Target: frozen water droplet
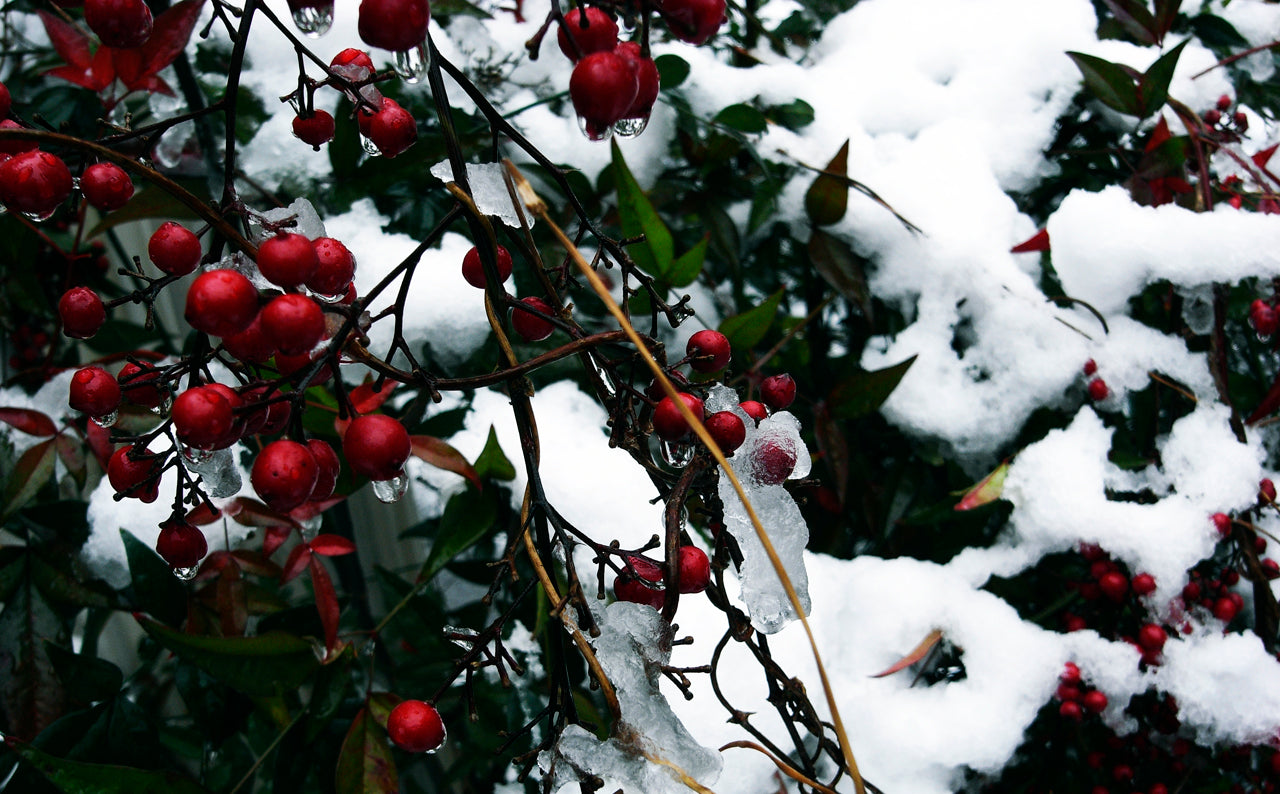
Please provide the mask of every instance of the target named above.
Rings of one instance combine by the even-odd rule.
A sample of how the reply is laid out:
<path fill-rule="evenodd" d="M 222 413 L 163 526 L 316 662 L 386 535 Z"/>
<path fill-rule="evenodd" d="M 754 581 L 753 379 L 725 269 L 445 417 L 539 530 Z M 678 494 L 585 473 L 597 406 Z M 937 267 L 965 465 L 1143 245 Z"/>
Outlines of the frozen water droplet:
<path fill-rule="evenodd" d="M 377 642 L 375 639 L 370 639 L 359 646 L 359 655 L 368 658 L 373 658 L 376 652 Z"/>
<path fill-rule="evenodd" d="M 300 522 L 300 533 L 305 541 L 309 541 L 315 538 L 319 531 L 322 525 L 322 519 L 318 514 Z"/>
<path fill-rule="evenodd" d="M 214 498 L 225 498 L 235 495 L 241 490 L 243 483 L 239 470 L 233 465 L 225 465 L 203 475 L 202 480 L 208 495 Z"/>
<path fill-rule="evenodd" d="M 663 460 L 670 466 L 678 469 L 683 468 L 691 462 L 694 452 L 693 445 L 686 443 L 672 443 L 660 441 L 660 450 Z"/>
<path fill-rule="evenodd" d="M 308 294 L 316 300 L 328 304 L 336 304 L 345 298 L 345 293 L 339 294 L 326 294 L 308 290 Z"/>
<path fill-rule="evenodd" d="M 162 417 L 167 415 L 170 411 L 173 403 L 174 397 L 172 390 L 167 390 L 163 392 L 163 400 L 157 405 L 148 409 L 152 413 Z"/>
<path fill-rule="evenodd" d="M 362 147 L 367 154 L 371 156 L 380 156 L 381 152 L 375 143 L 369 138 L 362 134 L 360 137 Z"/>
<path fill-rule="evenodd" d="M 81 181 L 80 177 L 73 176 L 72 181 L 73 190 L 78 190 L 81 185 Z"/>
<path fill-rule="evenodd" d="M 56 208 L 43 212 L 21 212 L 20 214 L 25 217 L 34 222 L 42 222 L 49 219 L 53 215 L 56 210 Z"/>
<path fill-rule="evenodd" d="M 415 47 L 409 50 L 396 52 L 395 67 L 397 72 L 408 83 L 415 84 L 421 81 L 426 75 L 429 63 L 429 56 L 425 41 L 420 43 Z"/>
<path fill-rule="evenodd" d="M 399 501 L 407 491 L 408 478 L 403 470 L 392 478 L 385 480 L 376 480 L 372 483 L 375 496 L 384 503 L 393 503 Z"/>
<path fill-rule="evenodd" d="M 609 139 L 613 133 L 613 128 L 610 126 L 602 126 L 587 120 L 580 116 L 578 118 L 579 128 L 588 139 L 594 141 L 604 141 Z"/>
<path fill-rule="evenodd" d="M 103 416 L 91 417 L 93 422 L 104 428 L 108 428 L 112 426 L 118 421 L 120 411 L 116 410 L 108 414 L 102 415 Z"/>
<path fill-rule="evenodd" d="M 190 470 L 200 472 L 202 467 L 213 455 L 213 451 L 200 449 L 183 444 L 179 446 L 181 458 L 185 466 Z"/>
<path fill-rule="evenodd" d="M 594 371 L 596 375 L 606 391 L 608 397 L 614 397 L 616 394 L 616 390 L 612 381 L 607 373 L 594 356 L 588 354 L 585 359 Z"/>
<path fill-rule="evenodd" d="M 289 5 L 294 23 L 302 33 L 311 38 L 318 38 L 327 32 L 331 27 L 334 17 L 334 3 L 321 0 L 290 0 Z"/>
<path fill-rule="evenodd" d="M 187 567 L 176 567 L 171 569 L 175 577 L 182 581 L 190 581 L 196 577 L 200 566 Z"/>
<path fill-rule="evenodd" d="M 647 126 L 649 120 L 648 116 L 637 118 L 633 118 L 621 119 L 613 125 L 613 130 L 615 134 L 621 137 L 633 137 L 637 136 L 643 132 Z"/>
<path fill-rule="evenodd" d="M 447 726 L 441 725 L 441 743 L 434 748 L 426 750 L 424 754 L 435 754 L 447 741 Z"/>

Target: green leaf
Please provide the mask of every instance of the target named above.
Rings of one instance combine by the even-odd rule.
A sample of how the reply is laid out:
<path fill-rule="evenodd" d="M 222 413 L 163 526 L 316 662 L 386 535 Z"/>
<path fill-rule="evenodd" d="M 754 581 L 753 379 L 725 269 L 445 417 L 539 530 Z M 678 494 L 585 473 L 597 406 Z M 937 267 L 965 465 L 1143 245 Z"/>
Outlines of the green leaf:
<path fill-rule="evenodd" d="M 1086 89 L 1105 105 L 1124 114 L 1140 116 L 1141 108 L 1133 75 L 1122 66 L 1091 55 L 1077 52 L 1067 53 L 1081 71 Z"/>
<path fill-rule="evenodd" d="M 1154 45 L 1158 40 L 1156 20 L 1145 4 L 1145 0 L 1103 0 L 1104 4 L 1109 8 L 1116 19 L 1135 40 L 1144 45 Z"/>
<path fill-rule="evenodd" d="M 122 320 L 114 320 L 105 324 L 96 335 L 84 341 L 92 350 L 102 353 L 111 353 L 123 350 L 136 350 L 154 343 L 158 335 L 156 331 L 146 329 L 143 325 Z"/>
<path fill-rule="evenodd" d="M 39 490 L 52 476 L 56 458 L 55 439 L 50 438 L 35 445 L 25 451 L 14 466 L 7 479 L 0 500 L 3 504 L 0 513 L 0 521 L 9 517 L 34 497 Z"/>
<path fill-rule="evenodd" d="M 45 649 L 57 675 L 62 681 L 68 695 L 74 701 L 84 703 L 107 700 L 115 696 L 123 685 L 123 674 L 117 666 L 104 659 L 77 654 L 66 648 L 46 640 Z"/>
<path fill-rule="evenodd" d="M 667 279 L 672 286 L 683 287 L 694 283 L 702 271 L 709 242 L 709 235 L 704 235 L 703 239 L 696 244 L 677 259 L 667 275 Z"/>
<path fill-rule="evenodd" d="M 868 415 L 877 410 L 894 390 L 917 357 L 913 356 L 903 362 L 880 370 L 858 373 L 839 382 L 829 396 L 828 401 L 834 417 L 842 419 L 856 418 Z"/>
<path fill-rule="evenodd" d="M 1168 88 L 1174 73 L 1179 56 L 1191 39 L 1187 39 L 1156 60 L 1142 76 L 1139 81 L 1139 91 L 1142 103 L 1142 118 L 1147 117 L 1159 110 L 1168 99 Z"/>
<path fill-rule="evenodd" d="M 125 206 L 106 215 L 85 235 L 86 239 L 91 239 L 114 227 L 126 222 L 150 218 L 162 218 L 168 220 L 193 220 L 199 217 L 193 210 L 175 199 L 165 190 L 150 185 L 134 193 Z M 184 179 L 177 182 L 196 196 L 207 196 L 208 184 L 204 179 Z"/>
<path fill-rule="evenodd" d="M 65 692 L 48 656 L 45 640 L 64 645 L 70 645 L 69 628 L 27 576 L 16 587 L 0 613 L 0 691 L 0 724 L 6 732 L 22 740 L 29 740 L 56 720 L 65 710 Z"/>
<path fill-rule="evenodd" d="M 450 562 L 456 556 L 476 543 L 488 533 L 497 518 L 497 508 L 492 494 L 483 493 L 468 485 L 465 490 L 454 495 L 446 505 L 438 525 L 437 534 L 430 553 L 418 577 L 420 582 L 430 579 Z"/>
<path fill-rule="evenodd" d="M 827 165 L 824 170 L 830 173 L 819 174 L 805 194 L 804 203 L 806 213 L 813 224 L 818 226 L 833 224 L 842 219 L 847 212 L 848 198 L 848 187 L 846 182 L 849 142 L 847 138 L 837 153 Z"/>
<path fill-rule="evenodd" d="M 157 642 L 184 660 L 231 687 L 251 696 L 267 697 L 298 688 L 319 664 L 310 642 L 297 636 L 276 632 L 254 637 L 214 637 L 189 635 L 142 617 L 138 617 L 139 624 Z"/>
<path fill-rule="evenodd" d="M 761 133 L 767 129 L 768 123 L 764 114 L 749 104 L 739 103 L 727 107 L 718 112 L 714 118 L 715 122 L 732 129 L 747 133 Z"/>
<path fill-rule="evenodd" d="M 57 788 L 66 794 L 207 794 L 207 790 L 191 780 L 169 772 L 149 771 L 123 766 L 84 763 L 58 758 L 26 745 L 13 742 L 8 746 L 25 761 L 34 767 Z"/>
<path fill-rule="evenodd" d="M 662 278 L 671 267 L 673 255 L 673 242 L 671 234 L 632 175 L 615 140 L 611 144 L 613 168 L 616 183 L 618 206 L 623 234 L 627 239 L 644 235 L 644 241 L 629 247 L 628 252 L 637 264 L 652 276 Z"/>
<path fill-rule="evenodd" d="M 504 481 L 512 481 L 515 477 L 516 471 L 513 465 L 503 452 L 498 441 L 494 428 L 492 424 L 484 447 L 474 464 L 475 471 L 480 478 Z"/>
<path fill-rule="evenodd" d="M 1009 462 L 1005 461 L 967 491 L 961 500 L 955 505 L 954 510 L 959 511 L 971 510 L 1001 498 L 1003 487 L 1009 468 Z"/>
<path fill-rule="evenodd" d="M 1190 19 L 1191 29 L 1199 40 L 1221 58 L 1230 55 L 1234 50 L 1247 48 L 1251 45 L 1230 23 L 1218 16 L 1210 14 L 1200 14 Z"/>
<path fill-rule="evenodd" d="M 665 92 L 677 87 L 683 83 L 690 73 L 690 65 L 682 58 L 673 54 L 664 54 L 657 56 L 654 60 L 659 72 L 660 82 L 660 89 Z"/>
<path fill-rule="evenodd" d="M 152 549 L 122 527 L 120 533 L 125 549 L 130 572 L 133 603 L 136 608 L 147 612 L 171 626 L 179 626 L 187 615 L 186 590 L 182 584 L 174 575 L 168 564 Z"/>
<path fill-rule="evenodd" d="M 744 312 L 725 319 L 717 329 L 727 337 L 733 349 L 744 351 L 753 347 L 764 337 L 775 317 L 783 294 L 783 289 L 779 289 L 757 306 Z"/>
<path fill-rule="evenodd" d="M 378 792 L 399 792 L 398 774 L 384 730 L 371 714 L 369 708 L 362 708 L 356 716 L 342 744 L 338 760 L 334 784 L 337 794 L 372 794 Z"/>
<path fill-rule="evenodd" d="M 815 112 L 813 106 L 801 99 L 797 99 L 788 104 L 775 106 L 769 109 L 768 114 L 776 123 L 788 129 L 795 131 L 812 123 L 815 118 Z"/>
<path fill-rule="evenodd" d="M 859 256 L 842 240 L 815 228 L 811 236 L 807 249 L 810 260 L 823 279 L 843 297 L 859 306 L 864 316 L 870 317 L 872 308 L 870 291 L 867 285 L 864 265 L 866 260 Z"/>

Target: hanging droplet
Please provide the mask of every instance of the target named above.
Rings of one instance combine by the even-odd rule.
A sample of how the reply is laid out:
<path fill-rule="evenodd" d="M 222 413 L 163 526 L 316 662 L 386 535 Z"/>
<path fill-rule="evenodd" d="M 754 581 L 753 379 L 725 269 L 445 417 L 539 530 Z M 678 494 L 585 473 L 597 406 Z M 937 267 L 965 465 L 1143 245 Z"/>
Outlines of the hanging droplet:
<path fill-rule="evenodd" d="M 621 119 L 613 125 L 613 132 L 620 137 L 628 138 L 637 136 L 642 133 L 647 126 L 649 120 L 648 116 L 637 118 L 631 118 Z"/>
<path fill-rule="evenodd" d="M 368 137 L 362 134 L 360 137 L 362 147 L 367 154 L 371 156 L 380 156 L 381 152 L 375 143 Z"/>
<path fill-rule="evenodd" d="M 376 480 L 372 483 L 375 496 L 384 503 L 393 503 L 399 501 L 407 491 L 408 483 L 408 478 L 403 470 L 392 478 L 385 480 Z"/>
<path fill-rule="evenodd" d="M 55 213 L 56 208 L 41 212 L 20 212 L 21 215 L 34 222 L 42 222 L 49 219 Z"/>
<path fill-rule="evenodd" d="M 337 304 L 345 298 L 346 293 L 336 294 L 328 294 L 307 290 L 308 294 L 317 301 L 329 304 Z M 327 339 L 324 343 L 327 344 Z"/>
<path fill-rule="evenodd" d="M 195 578 L 199 570 L 199 565 L 190 567 L 176 567 L 171 569 L 175 577 L 182 581 L 190 581 Z"/>
<path fill-rule="evenodd" d="M 214 454 L 212 450 L 205 450 L 183 444 L 180 444 L 180 455 L 184 466 L 190 470 L 200 472 L 203 466 Z"/>
<path fill-rule="evenodd" d="M 588 139 L 594 141 L 604 141 L 609 139 L 613 133 L 613 126 L 603 126 L 579 116 L 578 121 L 579 128 Z"/>
<path fill-rule="evenodd" d="M 419 82 L 426 76 L 429 64 L 429 56 L 425 41 L 420 43 L 415 47 L 409 50 L 396 52 L 395 63 L 396 72 L 408 83 L 415 84 Z"/>
<path fill-rule="evenodd" d="M 293 20 L 298 29 L 308 37 L 317 38 L 326 33 L 331 27 L 334 17 L 334 2 L 325 0 L 289 0 L 289 6 Z"/>
<path fill-rule="evenodd" d="M 225 498 L 235 495 L 241 490 L 243 483 L 239 470 L 233 465 L 228 465 L 224 467 L 220 467 L 203 475 L 202 479 L 208 496 L 215 498 Z"/>
<path fill-rule="evenodd" d="M 322 519 L 320 515 L 316 515 L 300 522 L 300 533 L 305 542 L 315 539 L 322 525 Z"/>
<path fill-rule="evenodd" d="M 616 396 L 616 390 L 613 383 L 608 374 L 593 355 L 588 354 L 584 357 L 594 371 L 607 394 L 611 398 Z"/>
<path fill-rule="evenodd" d="M 434 754 L 444 745 L 447 740 L 447 727 L 441 725 L 441 739 L 440 744 L 433 748 L 426 750 L 424 754 Z"/>
<path fill-rule="evenodd" d="M 694 452 L 693 444 L 683 443 L 672 443 L 660 441 L 660 450 L 663 460 L 670 466 L 678 469 L 683 468 L 691 462 Z"/>
<path fill-rule="evenodd" d="M 148 409 L 151 413 L 162 417 L 168 415 L 172 407 L 174 396 L 172 390 L 164 390 L 162 401 L 158 404 Z"/>
<path fill-rule="evenodd" d="M 108 428 L 112 426 L 118 421 L 119 415 L 119 410 L 115 410 L 107 414 L 91 418 L 93 422 L 103 428 Z"/>

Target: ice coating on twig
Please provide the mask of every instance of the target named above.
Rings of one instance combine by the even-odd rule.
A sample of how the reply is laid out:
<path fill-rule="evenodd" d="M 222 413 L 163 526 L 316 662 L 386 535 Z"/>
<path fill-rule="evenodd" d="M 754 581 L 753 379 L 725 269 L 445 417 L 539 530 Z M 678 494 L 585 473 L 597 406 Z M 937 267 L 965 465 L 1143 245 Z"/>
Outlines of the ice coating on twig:
<path fill-rule="evenodd" d="M 505 170 L 504 165 L 497 163 L 484 163 L 480 164 L 467 164 L 466 175 L 473 199 L 478 209 L 485 215 L 495 216 L 506 225 L 517 229 L 521 228 L 520 218 L 515 209 L 504 178 Z M 430 170 L 431 174 L 447 183 L 454 181 L 451 164 L 446 160 L 434 165 Z M 526 213 L 525 220 L 530 227 L 534 226 L 535 218 Z"/>
<path fill-rule="evenodd" d="M 562 777 L 568 773 L 564 766 L 605 779 L 606 789 L 649 794 L 686 794 L 691 790 L 680 778 L 681 772 L 704 786 L 716 782 L 723 766 L 720 754 L 696 742 L 672 710 L 660 689 L 661 667 L 670 661 L 672 627 L 652 607 L 628 602 L 614 602 L 597 615 L 601 633 L 592 643 L 602 668 L 617 693 L 621 716 L 610 739 L 602 741 L 578 725 L 566 727 L 556 747 L 556 758 L 543 757 L 543 764 L 555 764 Z"/>
<path fill-rule="evenodd" d="M 312 240 L 327 236 L 324 224 L 318 213 L 310 201 L 300 198 L 286 207 L 269 209 L 259 213 L 261 220 L 255 219 L 251 220 L 251 229 L 255 242 L 259 243 L 266 239 L 269 233 L 264 227 L 268 224 L 277 224 L 290 221 L 294 224 L 285 230 L 307 237 Z"/>
<path fill-rule="evenodd" d="M 746 439 L 729 461 L 791 580 L 806 615 L 810 607 L 807 576 L 802 555 L 809 537 L 809 530 L 797 505 L 782 485 L 762 482 L 757 461 L 760 450 L 770 445 L 790 450 L 795 455 L 795 466 L 787 479 L 804 477 L 810 472 L 811 460 L 800 434 L 800 422 L 789 412 L 782 411 L 772 414 L 757 425 L 738 405 L 738 394 L 726 386 L 714 386 L 706 403 L 707 414 L 728 410 L 738 414 L 746 426 Z M 739 573 L 741 596 L 756 630 L 768 634 L 776 633 L 798 618 L 754 528 L 745 508 L 727 477 L 720 475 L 718 490 L 724 509 L 724 525 L 739 544 L 743 557 Z"/>

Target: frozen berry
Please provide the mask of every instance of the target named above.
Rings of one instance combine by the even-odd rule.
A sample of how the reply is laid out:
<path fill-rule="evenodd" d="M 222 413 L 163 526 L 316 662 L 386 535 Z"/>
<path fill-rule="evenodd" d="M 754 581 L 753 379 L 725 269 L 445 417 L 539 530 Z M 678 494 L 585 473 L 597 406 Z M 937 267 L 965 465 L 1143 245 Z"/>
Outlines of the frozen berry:
<path fill-rule="evenodd" d="M 197 527 L 181 519 L 170 519 L 160 525 L 161 530 L 156 543 L 156 552 L 173 568 L 194 568 L 207 553 L 208 549 L 207 541 L 202 531 Z"/>
<path fill-rule="evenodd" d="M 797 388 L 795 381 L 789 374 L 780 374 L 765 378 L 761 384 L 761 395 L 764 402 L 774 411 L 784 410 L 794 402 L 796 396 Z"/>
<path fill-rule="evenodd" d="M 367 71 L 366 77 L 375 71 L 375 67 L 368 53 L 357 48 L 347 48 L 334 56 L 330 63 L 331 67 L 342 67 L 362 69 Z"/>
<path fill-rule="evenodd" d="M 636 575 L 632 575 L 629 570 L 621 574 L 615 579 L 614 586 L 615 595 L 621 601 L 643 604 L 647 604 L 655 609 L 661 609 L 665 596 L 660 584 L 663 579 L 662 567 L 642 557 L 630 557 L 629 562 Z"/>
<path fill-rule="evenodd" d="M 318 259 L 311 240 L 301 234 L 282 232 L 263 241 L 259 249 L 257 261 L 260 272 L 271 283 L 286 289 L 297 287 L 313 276 L 318 266 Z"/>
<path fill-rule="evenodd" d="M 1073 662 L 1066 662 L 1063 671 L 1058 678 L 1064 683 L 1075 685 L 1079 684 L 1082 679 L 1081 672 L 1077 664 Z"/>
<path fill-rule="evenodd" d="M 390 713 L 387 719 L 387 732 L 393 743 L 403 751 L 415 753 L 433 751 L 443 744 L 446 736 L 445 727 L 437 710 L 431 705 L 419 700 L 405 700 L 396 706 Z"/>
<path fill-rule="evenodd" d="M 462 274 L 467 283 L 474 287 L 482 289 L 487 285 L 478 248 L 473 246 L 464 256 L 462 263 Z M 513 263 L 510 254 L 505 247 L 498 245 L 496 249 L 496 261 L 498 274 L 502 282 L 506 282 L 512 273 Z"/>
<path fill-rule="evenodd" d="M 758 401 L 748 400 L 739 403 L 739 407 L 750 417 L 758 423 L 768 417 L 768 409 L 764 404 Z"/>
<path fill-rule="evenodd" d="M 593 53 L 584 57 L 574 68 L 570 80 L 570 94 L 575 111 L 584 121 L 588 137 L 595 141 L 606 137 L 610 126 L 625 117 L 638 93 L 639 85 L 635 67 L 625 58 L 610 51 Z"/>
<path fill-rule="evenodd" d="M 731 349 L 727 338 L 720 332 L 708 329 L 696 333 L 687 341 L 686 350 L 690 366 L 693 370 L 703 373 L 717 372 L 728 365 L 731 355 Z"/>
<path fill-rule="evenodd" d="M 706 589 L 710 581 L 710 562 L 705 552 L 694 546 L 681 546 L 678 551 L 679 575 L 679 592 L 683 594 L 699 593 Z"/>
<path fill-rule="evenodd" d="M 652 58 L 646 57 L 641 53 L 640 45 L 636 42 L 623 42 L 616 47 L 615 53 L 627 59 L 632 65 L 637 76 L 637 93 L 631 105 L 623 116 L 624 119 L 648 119 L 660 90 L 660 77 L 656 64 Z"/>
<path fill-rule="evenodd" d="M 323 337 L 326 327 L 323 311 L 315 301 L 303 295 L 295 294 L 285 294 L 273 298 L 260 312 L 262 329 L 266 337 L 279 351 L 289 355 L 298 355 L 311 350 Z"/>
<path fill-rule="evenodd" d="M 134 193 L 134 186 L 128 174 L 121 168 L 113 163 L 103 162 L 91 165 L 85 169 L 80 181 L 80 187 L 86 201 L 95 208 L 104 212 L 119 209 L 125 205 Z"/>
<path fill-rule="evenodd" d="M 221 392 L 206 386 L 197 386 L 181 392 L 175 400 L 170 413 L 178 439 L 189 446 L 201 449 L 213 449 L 234 430 L 235 422 L 232 406 Z"/>
<path fill-rule="evenodd" d="M 333 494 L 341 468 L 340 460 L 333 448 L 325 441 L 318 439 L 311 439 L 306 443 L 316 462 L 318 473 L 315 485 L 310 496 L 311 501 L 326 499 Z"/>
<path fill-rule="evenodd" d="M 381 109 L 373 115 L 368 127 L 367 136 L 384 156 L 391 158 L 401 154 L 413 145 L 417 138 L 417 124 L 411 113 L 390 98 L 385 98 Z"/>
<path fill-rule="evenodd" d="M 751 473 L 759 483 L 766 485 L 780 485 L 791 476 L 797 462 L 796 451 L 789 440 L 770 438 L 756 447 L 751 463 Z"/>
<path fill-rule="evenodd" d="M 356 268 L 356 261 L 349 249 L 339 240 L 327 237 L 320 237 L 311 242 L 317 258 L 317 266 L 311 277 L 305 281 L 306 287 L 313 292 L 325 296 L 333 296 L 342 295 L 351 284 Z"/>
<path fill-rule="evenodd" d="M 122 398 L 121 391 L 116 379 L 100 366 L 89 366 L 80 369 L 72 377 L 69 390 L 69 405 L 74 409 L 91 417 L 106 417 L 117 411 Z"/>
<path fill-rule="evenodd" d="M 545 301 L 536 297 L 526 297 L 519 302 L 538 314 L 525 311 L 518 307 L 513 309 L 511 319 L 514 330 L 527 342 L 535 342 L 543 340 L 550 336 L 555 330 L 555 326 L 547 317 L 554 316 L 554 311 Z"/>
<path fill-rule="evenodd" d="M 315 487 L 319 472 L 315 458 L 308 446 L 291 440 L 282 439 L 271 442 L 255 458 L 250 477 L 254 490 L 270 508 L 279 512 L 287 512 L 307 501 Z"/>
<path fill-rule="evenodd" d="M 292 123 L 293 134 L 302 141 L 312 146 L 318 152 L 320 147 L 333 139 L 336 129 L 335 120 L 329 112 L 321 109 L 317 109 L 307 116 L 300 115 L 296 116 Z"/>
<path fill-rule="evenodd" d="M 119 49 L 128 49 L 140 47 L 148 41 L 152 33 L 153 19 L 151 12 L 144 0 L 84 0 L 84 21 L 106 46 Z"/>
<path fill-rule="evenodd" d="M 411 440 L 402 423 L 391 417 L 379 413 L 355 418 L 349 425 L 343 438 L 343 455 L 354 472 L 373 480 L 387 480 L 397 476 L 404 466 L 411 452 Z"/>
<path fill-rule="evenodd" d="M 198 265 L 202 254 L 201 244 L 198 237 L 188 229 L 174 222 L 165 222 L 153 233 L 148 244 L 148 255 L 151 260 L 161 271 L 171 275 L 180 276 L 193 272 Z"/>
<path fill-rule="evenodd" d="M 667 20 L 670 30 L 676 37 L 691 44 L 700 45 L 706 42 L 716 33 L 723 22 L 725 16 L 726 0 L 664 0 L 659 5 Z"/>
<path fill-rule="evenodd" d="M 709 416 L 705 421 L 707 430 L 725 455 L 731 454 L 742 445 L 745 439 L 745 424 L 739 416 L 730 411 L 720 411 Z"/>
<path fill-rule="evenodd" d="M 73 184 L 71 173 L 62 159 L 47 152 L 33 150 L 16 155 L 0 164 L 0 201 L 13 211 L 46 218 L 70 196 Z"/>
<path fill-rule="evenodd" d="M 415 48 L 426 39 L 430 14 L 428 0 L 361 0 L 358 15 L 358 32 L 361 39 L 368 45 L 392 51 L 405 51 Z"/>
<path fill-rule="evenodd" d="M 58 303 L 58 309 L 63 328 L 63 333 L 71 338 L 85 339 L 93 337 L 105 322 L 106 316 L 104 304 L 95 291 L 85 287 L 74 287 L 63 294 Z"/>
<path fill-rule="evenodd" d="M 591 6 L 586 8 L 585 19 L 579 8 L 574 8 L 566 13 L 557 33 L 559 47 L 566 57 L 575 62 L 582 57 L 596 52 L 611 51 L 617 46 L 619 28 L 606 12 L 597 7 Z"/>
<path fill-rule="evenodd" d="M 158 498 L 159 474 L 161 467 L 160 458 L 149 453 L 144 449 L 127 446 L 123 446 L 115 451 L 108 461 L 107 472 L 109 482 L 116 493 L 131 498 L 136 498 L 145 503 L 152 503 Z"/>
<path fill-rule="evenodd" d="M 670 442 L 678 441 L 690 432 L 690 427 L 674 402 L 670 397 L 664 397 L 655 408 L 652 422 L 654 430 L 661 439 Z M 703 415 L 703 401 L 688 393 L 680 393 L 679 396 L 695 417 L 701 419 Z"/>
<path fill-rule="evenodd" d="M 259 313 L 258 292 L 251 282 L 238 272 L 228 269 L 219 269 L 203 272 L 188 288 L 184 316 L 188 323 L 195 329 L 215 336 L 224 337 L 243 331 Z"/>

